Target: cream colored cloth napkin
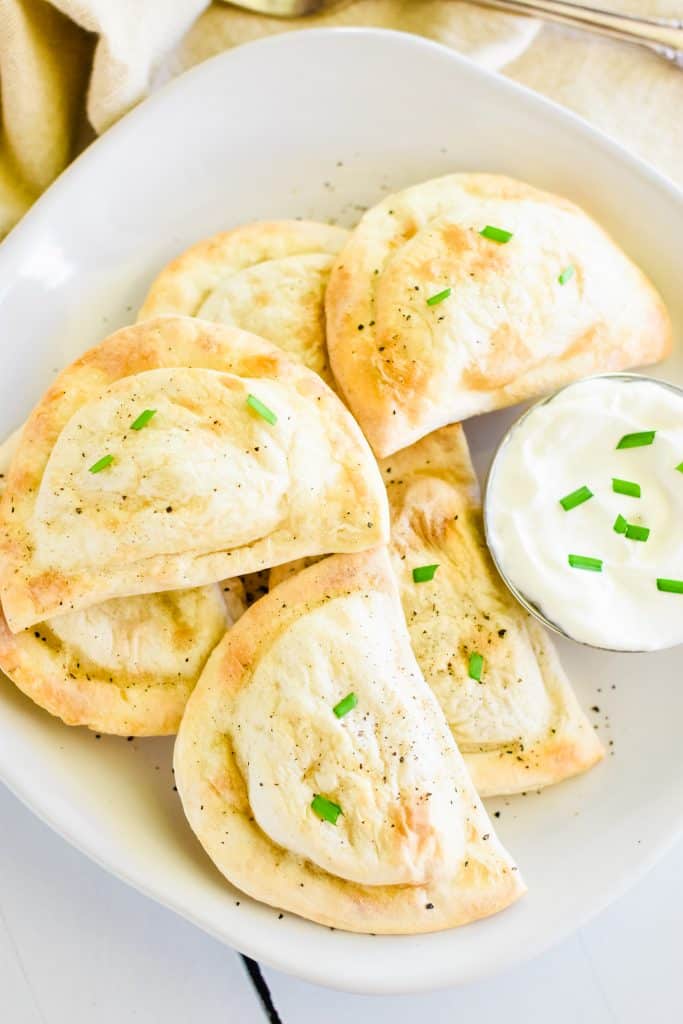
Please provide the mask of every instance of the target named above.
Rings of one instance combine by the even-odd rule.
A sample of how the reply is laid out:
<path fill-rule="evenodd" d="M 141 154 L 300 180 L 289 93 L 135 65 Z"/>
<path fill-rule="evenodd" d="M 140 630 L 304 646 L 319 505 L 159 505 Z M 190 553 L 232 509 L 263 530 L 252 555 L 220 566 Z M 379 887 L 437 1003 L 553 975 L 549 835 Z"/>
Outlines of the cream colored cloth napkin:
<path fill-rule="evenodd" d="M 209 0 L 51 0 L 0 0 L 0 113 L 3 121 L 0 142 L 0 238 L 72 158 L 83 135 L 85 115 L 95 132 L 101 132 L 146 94 L 154 66 L 176 45 Z"/>
<path fill-rule="evenodd" d="M 359 25 L 384 26 L 422 34 L 451 46 L 490 68 L 498 69 L 569 106 L 621 140 L 679 182 L 683 180 L 683 75 L 658 58 L 625 45 L 546 25 L 541 32 L 539 22 L 452 0 L 346 0 L 327 13 L 291 22 L 246 12 L 220 2 L 208 7 L 208 0 L 49 0 L 0 0 L 0 237 L 7 232 L 36 197 L 66 165 L 87 137 L 83 126 L 100 133 L 163 80 L 233 45 L 279 31 L 319 25 Z M 612 6 L 673 15 L 678 0 L 609 0 Z"/>

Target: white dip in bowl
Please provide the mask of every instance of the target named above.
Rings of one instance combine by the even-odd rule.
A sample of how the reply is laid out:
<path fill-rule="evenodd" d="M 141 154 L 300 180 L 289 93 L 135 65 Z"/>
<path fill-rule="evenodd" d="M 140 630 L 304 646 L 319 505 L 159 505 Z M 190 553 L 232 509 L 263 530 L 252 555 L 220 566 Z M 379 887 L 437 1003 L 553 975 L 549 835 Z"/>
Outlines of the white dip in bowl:
<path fill-rule="evenodd" d="M 509 430 L 494 457 L 487 484 L 484 510 L 487 541 L 499 571 L 517 598 L 547 625 L 573 639 L 593 646 L 623 651 L 652 651 L 683 643 L 683 392 L 670 384 L 635 375 L 615 374 L 589 378 L 568 386 L 529 409 Z"/>

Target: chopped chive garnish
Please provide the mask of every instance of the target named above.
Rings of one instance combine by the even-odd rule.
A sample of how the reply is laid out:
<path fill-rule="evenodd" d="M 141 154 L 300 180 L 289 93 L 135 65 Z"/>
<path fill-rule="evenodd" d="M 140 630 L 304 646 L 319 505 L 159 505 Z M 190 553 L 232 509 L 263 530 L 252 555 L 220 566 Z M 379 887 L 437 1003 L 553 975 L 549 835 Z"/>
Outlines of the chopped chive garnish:
<path fill-rule="evenodd" d="M 449 297 L 451 294 L 452 289 L 449 287 L 427 298 L 426 302 L 428 306 L 434 306 L 440 303 Z"/>
<path fill-rule="evenodd" d="M 644 542 L 648 539 L 650 532 L 649 528 L 640 526 L 635 524 L 628 524 L 625 533 L 626 538 Z"/>
<path fill-rule="evenodd" d="M 627 434 L 621 438 L 616 447 L 618 449 L 625 449 L 651 445 L 655 439 L 656 430 L 645 431 Z"/>
<path fill-rule="evenodd" d="M 682 473 L 683 473 L 683 462 L 676 467 L 676 470 Z"/>
<path fill-rule="evenodd" d="M 439 564 L 433 564 L 414 568 L 412 571 L 412 578 L 415 583 L 432 581 L 439 566 Z"/>
<path fill-rule="evenodd" d="M 488 225 L 479 232 L 481 236 L 501 244 L 507 243 L 513 237 L 513 233 L 494 226 Z"/>
<path fill-rule="evenodd" d="M 483 656 L 477 652 L 472 652 L 469 657 L 468 673 L 469 677 L 476 681 L 480 681 L 483 668 Z"/>
<path fill-rule="evenodd" d="M 593 493 L 588 487 L 584 485 L 561 499 L 559 501 L 565 511 L 569 511 L 593 497 Z"/>
<path fill-rule="evenodd" d="M 639 484 L 634 482 L 624 480 L 617 478 L 612 478 L 612 488 L 613 492 L 637 498 L 641 498 L 641 488 Z"/>
<path fill-rule="evenodd" d="M 357 696 L 354 692 L 350 692 L 334 706 L 333 711 L 337 718 L 342 718 L 357 706 L 358 700 Z"/>
<path fill-rule="evenodd" d="M 310 806 L 318 817 L 335 825 L 339 816 L 343 813 L 341 807 L 337 804 L 320 795 L 314 795 L 313 799 Z"/>
<path fill-rule="evenodd" d="M 625 534 L 628 526 L 627 520 L 619 513 L 613 525 L 613 530 L 619 534 Z"/>
<path fill-rule="evenodd" d="M 602 572 L 603 564 L 603 560 L 595 558 L 572 554 L 568 554 L 568 559 L 569 565 L 574 568 L 597 572 Z"/>
<path fill-rule="evenodd" d="M 562 270 L 557 279 L 560 285 L 564 285 L 574 276 L 575 270 L 574 266 L 570 264 Z"/>
<path fill-rule="evenodd" d="M 138 431 L 145 427 L 156 414 L 157 410 L 153 409 L 146 409 L 141 413 L 131 425 L 132 430 Z"/>
<path fill-rule="evenodd" d="M 277 419 L 276 414 L 257 398 L 253 394 L 249 394 L 247 398 L 247 405 L 252 408 L 255 412 L 272 425 L 276 425 Z"/>
<path fill-rule="evenodd" d="M 657 578 L 656 582 L 658 591 L 672 593 L 683 594 L 683 580 L 678 580 L 662 578 Z"/>
<path fill-rule="evenodd" d="M 114 455 L 108 454 L 97 461 L 89 468 L 89 472 L 95 474 L 103 470 L 112 464 L 114 460 Z"/>

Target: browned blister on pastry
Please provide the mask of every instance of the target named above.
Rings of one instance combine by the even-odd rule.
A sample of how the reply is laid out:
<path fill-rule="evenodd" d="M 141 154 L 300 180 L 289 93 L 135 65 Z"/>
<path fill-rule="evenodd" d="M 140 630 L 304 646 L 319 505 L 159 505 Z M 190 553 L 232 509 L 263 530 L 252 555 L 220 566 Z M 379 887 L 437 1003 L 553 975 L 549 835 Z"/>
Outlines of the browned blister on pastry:
<path fill-rule="evenodd" d="M 242 328 L 271 341 L 331 382 L 325 339 L 324 294 L 333 260 L 349 236 L 343 228 L 307 221 L 283 220 L 250 223 L 197 242 L 165 267 L 154 281 L 139 313 L 138 320 L 164 314 L 189 315 Z"/>
<path fill-rule="evenodd" d="M 437 431 L 381 463 L 390 503 L 392 521 L 390 551 L 413 649 L 420 668 L 438 700 L 481 796 L 509 794 L 553 784 L 590 768 L 604 756 L 603 748 L 581 707 L 563 669 L 550 636 L 517 602 L 500 578 L 485 544 L 478 486 L 462 427 L 453 425 Z M 427 565 L 438 566 L 431 580 L 415 582 L 412 570 Z M 470 672 L 470 657 L 481 657 L 481 669 Z"/>
<path fill-rule="evenodd" d="M 117 332 L 62 372 L 27 421 L 9 473 L 0 511 L 3 539 L 0 595 L 9 628 L 15 632 L 48 618 L 113 598 L 196 587 L 314 553 L 362 550 L 388 537 L 388 505 L 377 467 L 356 423 L 321 378 L 268 342 L 238 329 L 182 317 L 160 317 Z M 155 413 L 141 430 L 132 427 L 148 411 Z"/>
<path fill-rule="evenodd" d="M 437 428 L 553 389 L 571 380 L 594 372 L 623 369 L 664 359 L 671 347 L 671 325 L 662 301 L 648 280 L 594 221 L 572 203 L 508 178 L 484 174 L 457 174 L 419 184 L 387 198 L 367 212 L 335 262 L 326 295 L 328 348 L 334 378 L 379 457 L 390 455 Z"/>
<path fill-rule="evenodd" d="M 502 846 L 475 791 L 445 720 L 414 659 L 387 553 L 380 549 L 359 554 L 332 556 L 286 580 L 249 609 L 215 650 L 188 704 L 175 749 L 175 778 L 189 822 L 217 868 L 235 885 L 257 899 L 327 925 L 359 932 L 409 934 L 455 927 L 504 909 L 525 891 L 516 867 Z"/>

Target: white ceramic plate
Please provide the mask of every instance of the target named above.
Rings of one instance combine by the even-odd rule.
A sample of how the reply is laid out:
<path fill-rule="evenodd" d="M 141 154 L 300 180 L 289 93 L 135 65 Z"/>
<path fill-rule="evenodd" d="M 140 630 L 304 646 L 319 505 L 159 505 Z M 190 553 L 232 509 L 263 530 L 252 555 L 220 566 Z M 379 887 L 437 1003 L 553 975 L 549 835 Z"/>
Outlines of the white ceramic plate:
<path fill-rule="evenodd" d="M 568 113 L 435 45 L 407 36 L 375 30 L 292 33 L 244 47 L 208 62 L 154 96 L 105 135 L 49 190 L 0 249 L 0 433 L 19 424 L 59 367 L 115 328 L 131 321 L 150 279 L 161 264 L 193 240 L 252 218 L 303 216 L 354 223 L 363 207 L 391 189 L 463 168 L 509 173 L 573 198 L 598 217 L 659 285 L 677 322 L 679 349 L 683 336 L 683 290 L 680 286 L 683 197 L 667 182 Z M 619 895 L 665 850 L 683 823 L 683 690 L 681 649 L 650 656 L 603 654 L 565 643 L 560 650 L 584 703 L 601 709 L 591 713 L 613 756 L 587 775 L 544 792 L 490 803 L 500 834 L 523 868 L 530 893 L 510 911 L 462 929 L 423 937 L 384 938 L 337 933 L 252 902 L 229 887 L 207 860 L 183 819 L 171 775 L 171 741 L 119 741 L 64 727 L 0 680 L 0 773 L 7 785 L 56 830 L 103 866 L 223 940 L 274 966 L 323 984 L 365 992 L 399 992 L 454 984 L 493 973 L 551 945 Z M 512 417 L 509 411 L 467 424 L 480 468 Z M 681 352 L 656 372 L 683 385 Z"/>

